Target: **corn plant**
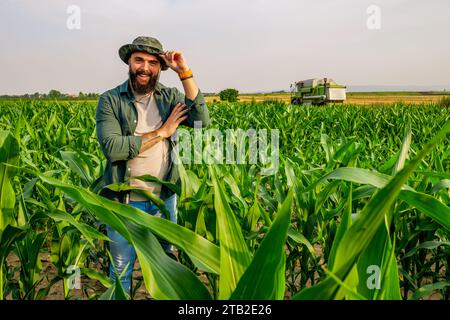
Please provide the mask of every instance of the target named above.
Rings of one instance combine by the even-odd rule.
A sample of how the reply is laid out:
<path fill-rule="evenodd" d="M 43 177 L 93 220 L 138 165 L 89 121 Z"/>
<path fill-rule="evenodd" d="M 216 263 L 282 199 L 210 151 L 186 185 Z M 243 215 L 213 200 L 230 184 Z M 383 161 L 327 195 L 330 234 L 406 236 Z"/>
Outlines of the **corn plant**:
<path fill-rule="evenodd" d="M 62 298 L 72 299 L 67 270 L 71 266 L 80 267 L 83 277 L 102 283 L 104 290 L 85 297 L 93 299 L 127 299 L 119 280 L 112 284 L 108 278 L 108 239 L 104 234 L 104 224 L 110 224 L 136 248 L 146 290 L 156 299 L 417 299 L 438 293 L 442 299 L 449 299 L 449 223 L 450 187 L 449 110 L 445 105 L 340 106 L 298 107 L 276 102 L 258 103 L 218 103 L 209 106 L 213 127 L 222 131 L 229 129 L 280 129 L 280 168 L 276 173 L 262 176 L 260 164 L 191 164 L 180 166 L 181 188 L 150 176 L 139 178 L 164 184 L 179 195 L 179 219 L 177 224 L 144 213 L 137 209 L 98 196 L 97 182 L 106 164 L 95 137 L 95 103 L 13 101 L 2 102 L 0 118 L 0 133 L 0 242 L 0 298 L 17 299 L 44 299 L 56 282 L 63 281 Z M 50 278 L 42 272 L 40 257 L 44 253 L 51 254 L 51 262 L 57 273 Z M 179 261 L 172 260 L 161 250 L 160 238 L 178 247 Z M 144 194 L 165 212 L 164 202 L 151 193 Z M 128 185 L 109 185 L 112 190 L 130 190 Z M 19 266 L 9 264 L 12 255 L 18 256 Z M 46 287 L 37 289 L 45 277 L 48 282 Z"/>

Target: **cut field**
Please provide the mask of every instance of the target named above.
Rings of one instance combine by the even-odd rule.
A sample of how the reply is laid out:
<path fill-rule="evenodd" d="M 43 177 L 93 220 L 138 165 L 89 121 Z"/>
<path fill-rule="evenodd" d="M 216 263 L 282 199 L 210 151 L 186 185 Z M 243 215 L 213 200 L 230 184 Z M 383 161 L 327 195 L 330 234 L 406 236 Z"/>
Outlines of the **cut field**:
<path fill-rule="evenodd" d="M 411 93 L 405 92 L 384 92 L 382 93 L 347 93 L 347 99 L 344 104 L 367 105 L 376 105 L 383 104 L 383 105 L 396 103 L 417 104 L 437 103 L 444 97 L 448 97 L 448 95 L 438 94 Z M 239 102 L 249 102 L 253 101 L 257 102 L 270 101 L 278 101 L 288 103 L 290 102 L 290 95 L 285 93 L 283 94 L 243 94 L 239 95 Z M 220 101 L 219 96 L 207 96 L 205 101 L 209 102 Z"/>

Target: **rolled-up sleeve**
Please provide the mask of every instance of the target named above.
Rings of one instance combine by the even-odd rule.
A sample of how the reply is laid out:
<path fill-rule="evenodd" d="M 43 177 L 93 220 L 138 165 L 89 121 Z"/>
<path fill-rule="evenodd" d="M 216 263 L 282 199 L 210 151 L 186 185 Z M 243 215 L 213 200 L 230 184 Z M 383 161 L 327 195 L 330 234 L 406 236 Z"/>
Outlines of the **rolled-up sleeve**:
<path fill-rule="evenodd" d="M 96 111 L 96 121 L 97 137 L 102 150 L 107 160 L 112 162 L 131 159 L 137 156 L 141 147 L 142 139 L 140 136 L 123 136 L 120 122 L 111 105 L 110 98 L 106 95 L 101 95 Z"/>
<path fill-rule="evenodd" d="M 188 118 L 180 124 L 192 127 L 194 127 L 194 122 L 201 121 L 202 127 L 206 127 L 210 124 L 210 120 L 209 113 L 204 97 L 201 91 L 199 90 L 197 95 L 194 100 L 189 99 L 182 93 L 176 88 L 176 93 L 177 97 L 176 98 L 177 102 L 184 102 L 190 110 L 187 114 Z"/>

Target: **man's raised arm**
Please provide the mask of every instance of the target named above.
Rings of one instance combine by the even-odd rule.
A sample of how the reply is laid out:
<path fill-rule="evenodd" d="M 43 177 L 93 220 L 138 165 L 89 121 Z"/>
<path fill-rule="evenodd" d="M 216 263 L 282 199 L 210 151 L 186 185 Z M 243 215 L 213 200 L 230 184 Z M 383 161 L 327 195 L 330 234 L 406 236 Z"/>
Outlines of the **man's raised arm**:
<path fill-rule="evenodd" d="M 194 79 L 192 70 L 190 69 L 182 52 L 180 51 L 169 51 L 159 55 L 168 66 L 179 75 L 181 81 L 184 89 L 185 94 L 183 95 L 177 90 L 179 94 L 175 99 L 179 102 L 184 102 L 188 107 L 187 119 L 181 123 L 181 124 L 193 127 L 195 121 L 200 121 L 202 124 L 202 128 L 208 126 L 210 122 L 209 114 L 203 95 L 200 91 Z"/>

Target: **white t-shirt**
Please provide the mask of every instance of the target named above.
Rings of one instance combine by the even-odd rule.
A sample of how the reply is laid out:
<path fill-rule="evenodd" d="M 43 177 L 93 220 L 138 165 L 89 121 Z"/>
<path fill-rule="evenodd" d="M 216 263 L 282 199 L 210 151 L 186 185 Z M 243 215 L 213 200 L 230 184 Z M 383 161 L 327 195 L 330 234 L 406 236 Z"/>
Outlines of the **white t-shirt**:
<path fill-rule="evenodd" d="M 157 183 L 147 182 L 133 178 L 133 177 L 148 174 L 156 177 L 162 180 L 166 180 L 170 164 L 170 156 L 169 151 L 170 143 L 170 139 L 164 139 L 149 149 L 140 154 L 136 157 L 128 161 L 128 165 L 131 171 L 131 176 L 130 185 L 151 191 L 159 198 L 161 190 L 161 185 Z M 153 94 L 147 95 L 139 95 L 134 92 L 136 100 L 135 104 L 138 115 L 137 126 L 134 135 L 140 136 L 160 128 L 163 124 L 161 116 L 155 100 Z M 130 200 L 135 201 L 147 201 L 148 199 L 132 192 L 130 194 Z"/>

